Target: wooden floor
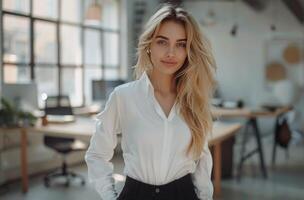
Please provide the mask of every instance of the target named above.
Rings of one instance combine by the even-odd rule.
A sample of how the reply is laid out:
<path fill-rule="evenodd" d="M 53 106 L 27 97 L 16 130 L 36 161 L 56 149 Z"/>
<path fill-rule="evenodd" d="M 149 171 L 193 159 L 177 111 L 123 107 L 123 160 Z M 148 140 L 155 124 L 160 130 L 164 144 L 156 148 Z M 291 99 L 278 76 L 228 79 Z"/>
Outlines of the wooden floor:
<path fill-rule="evenodd" d="M 284 151 L 280 150 L 278 152 L 277 164 L 275 169 L 270 168 L 272 141 L 270 137 L 262 138 L 265 149 L 265 158 L 269 174 L 267 181 L 263 179 L 259 170 L 258 162 L 258 158 L 255 156 L 247 161 L 244 168 L 244 174 L 240 183 L 234 179 L 226 180 L 222 181 L 222 197 L 214 200 L 275 200 L 279 199 L 286 200 L 303 200 L 304 194 L 304 143 L 290 146 L 289 157 L 287 160 Z M 85 199 L 96 200 L 100 199 L 90 184 L 82 186 L 76 182 L 68 188 L 59 185 L 49 188 L 45 188 L 43 185 L 42 176 L 36 176 L 30 178 L 30 191 L 26 194 L 21 194 L 21 187 L 19 182 L 14 182 L 4 187 L 0 187 L 0 200 L 46 200 L 81 200 Z M 112 159 L 115 167 L 115 172 L 122 173 L 123 169 L 123 161 L 120 155 L 117 155 Z M 87 170 L 85 164 L 73 167 L 73 170 L 87 177 Z M 238 138 L 234 150 L 234 159 L 236 164 L 238 158 L 240 145 L 238 145 Z M 248 144 L 249 148 L 254 144 Z"/>

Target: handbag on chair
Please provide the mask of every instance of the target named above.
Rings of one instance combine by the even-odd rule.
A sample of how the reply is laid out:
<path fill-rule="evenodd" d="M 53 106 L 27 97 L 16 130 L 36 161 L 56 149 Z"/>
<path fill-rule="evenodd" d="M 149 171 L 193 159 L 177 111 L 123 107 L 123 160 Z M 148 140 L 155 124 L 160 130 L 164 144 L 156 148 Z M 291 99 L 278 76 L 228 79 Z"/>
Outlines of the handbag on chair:
<path fill-rule="evenodd" d="M 286 119 L 285 118 L 281 121 L 283 122 L 278 122 L 276 129 L 275 135 L 275 139 L 278 145 L 279 144 L 281 147 L 286 148 L 287 148 L 290 142 L 291 138 L 291 133 L 292 135 L 290 128 Z"/>

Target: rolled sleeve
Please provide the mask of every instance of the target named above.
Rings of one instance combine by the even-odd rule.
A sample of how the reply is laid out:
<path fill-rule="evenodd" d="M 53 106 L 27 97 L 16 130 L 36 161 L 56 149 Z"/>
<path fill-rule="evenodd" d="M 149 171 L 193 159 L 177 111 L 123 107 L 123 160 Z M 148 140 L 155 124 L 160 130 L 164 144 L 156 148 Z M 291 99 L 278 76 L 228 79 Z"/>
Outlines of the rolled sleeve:
<path fill-rule="evenodd" d="M 115 89 L 111 94 L 109 98 L 103 111 L 97 115 L 96 120 L 96 124 L 95 131 L 91 138 L 89 147 L 86 153 L 85 158 L 88 168 L 88 173 L 89 181 L 94 184 L 95 188 L 103 200 L 114 200 L 118 197 L 114 187 L 114 180 L 112 176 L 113 172 L 113 165 L 110 161 L 112 158 L 114 153 L 114 149 L 117 143 L 117 133 L 121 133 L 120 126 L 118 104 L 117 92 Z"/>
<path fill-rule="evenodd" d="M 211 179 L 212 166 L 213 164 L 212 157 L 208 146 L 208 142 L 206 142 L 203 149 L 200 159 L 198 161 L 196 169 L 192 176 L 193 183 L 195 187 L 195 191 L 197 195 L 200 200 L 212 200 L 213 198 L 213 185 Z"/>

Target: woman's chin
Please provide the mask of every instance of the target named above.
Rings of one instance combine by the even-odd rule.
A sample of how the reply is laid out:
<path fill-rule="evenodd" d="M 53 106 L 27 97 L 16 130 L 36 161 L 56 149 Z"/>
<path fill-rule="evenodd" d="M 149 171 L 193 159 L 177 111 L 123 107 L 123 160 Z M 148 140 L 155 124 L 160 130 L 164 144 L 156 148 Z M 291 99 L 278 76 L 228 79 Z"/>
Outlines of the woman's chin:
<path fill-rule="evenodd" d="M 179 69 L 177 65 L 171 66 L 166 65 L 162 65 L 160 71 L 165 74 L 172 75 Z"/>

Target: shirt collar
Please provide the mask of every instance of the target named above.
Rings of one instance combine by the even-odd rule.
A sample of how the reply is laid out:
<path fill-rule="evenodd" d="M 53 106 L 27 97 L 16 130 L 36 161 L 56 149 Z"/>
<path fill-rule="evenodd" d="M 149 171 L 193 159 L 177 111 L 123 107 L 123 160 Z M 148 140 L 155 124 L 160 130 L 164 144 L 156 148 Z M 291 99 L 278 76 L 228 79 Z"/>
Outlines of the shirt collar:
<path fill-rule="evenodd" d="M 153 94 L 154 96 L 154 88 L 146 71 L 144 71 L 139 80 L 143 83 L 142 86 L 143 84 L 143 88 L 146 94 L 146 95 Z"/>
<path fill-rule="evenodd" d="M 146 95 L 146 96 L 151 97 L 152 94 L 154 97 L 154 88 L 146 71 L 144 71 L 139 80 L 142 84 L 141 84 Z M 173 109 L 177 112 L 179 113 L 180 111 L 180 107 L 176 102 L 174 107 L 173 105 Z"/>

